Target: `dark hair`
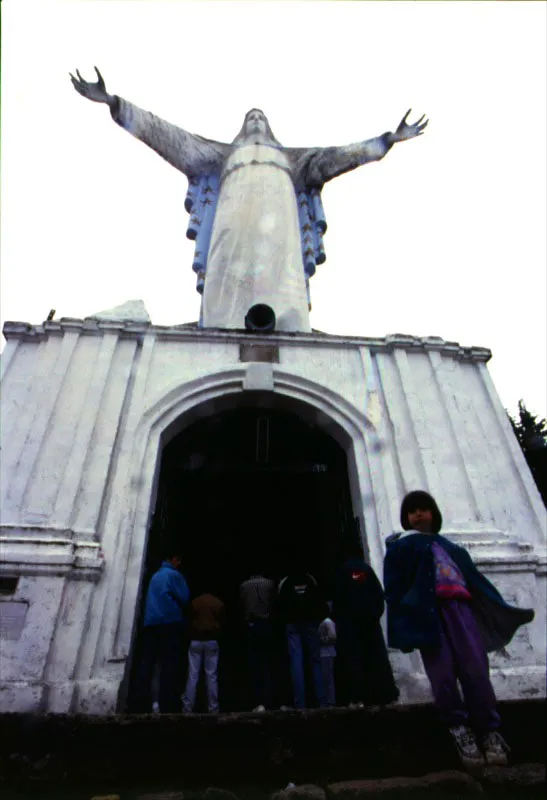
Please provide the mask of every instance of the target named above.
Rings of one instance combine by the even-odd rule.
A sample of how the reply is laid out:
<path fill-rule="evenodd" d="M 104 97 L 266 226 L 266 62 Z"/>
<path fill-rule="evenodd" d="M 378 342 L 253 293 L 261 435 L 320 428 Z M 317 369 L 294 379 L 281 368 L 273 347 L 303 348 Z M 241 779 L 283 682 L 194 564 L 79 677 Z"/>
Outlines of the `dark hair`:
<path fill-rule="evenodd" d="M 402 502 L 400 516 L 401 525 L 404 530 L 409 530 L 408 514 L 417 509 L 432 511 L 432 533 L 439 533 L 442 526 L 442 515 L 433 497 L 425 491 L 419 490 L 411 492 L 405 496 Z"/>
<path fill-rule="evenodd" d="M 341 547 L 339 552 L 340 560 L 342 563 L 350 559 L 360 559 L 364 558 L 363 548 L 361 542 L 354 536 L 348 536 L 343 539 Z"/>
<path fill-rule="evenodd" d="M 223 594 L 222 589 L 222 585 L 217 572 L 203 569 L 196 574 L 195 573 L 190 583 L 190 588 L 192 597 L 195 598 L 202 595 L 210 594 L 219 598 Z"/>
<path fill-rule="evenodd" d="M 182 556 L 179 548 L 173 546 L 171 547 L 166 547 L 164 550 L 164 560 L 170 561 L 177 556 L 182 562 Z"/>

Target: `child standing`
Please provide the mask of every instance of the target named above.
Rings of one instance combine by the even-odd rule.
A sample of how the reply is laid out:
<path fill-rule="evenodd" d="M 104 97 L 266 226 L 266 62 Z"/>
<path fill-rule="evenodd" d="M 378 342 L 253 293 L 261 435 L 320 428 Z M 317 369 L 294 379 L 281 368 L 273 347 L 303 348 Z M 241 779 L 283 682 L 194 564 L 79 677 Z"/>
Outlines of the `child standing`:
<path fill-rule="evenodd" d="M 404 652 L 419 649 L 432 690 L 436 708 L 452 734 L 462 763 L 470 767 L 485 764 L 507 764 L 508 747 L 499 732 L 500 720 L 496 707 L 496 699 L 490 679 L 487 652 L 501 648 L 509 643 L 519 626 L 532 620 L 535 612 L 509 606 L 496 589 L 477 569 L 467 551 L 439 534 L 442 524 L 442 516 L 434 499 L 424 491 L 415 491 L 405 496 L 401 508 L 401 525 L 405 533 L 388 536 L 384 570 L 384 583 L 388 612 L 388 645 Z M 462 702 L 458 680 L 464 697 Z"/>
<path fill-rule="evenodd" d="M 336 642 L 337 636 L 335 624 L 331 618 L 327 616 L 319 625 L 318 631 L 320 642 L 320 657 L 323 680 L 324 693 L 327 706 L 332 707 L 336 706 L 336 696 L 334 672 L 334 662 L 336 655 Z M 332 603 L 328 603 L 329 613 L 332 611 Z"/>

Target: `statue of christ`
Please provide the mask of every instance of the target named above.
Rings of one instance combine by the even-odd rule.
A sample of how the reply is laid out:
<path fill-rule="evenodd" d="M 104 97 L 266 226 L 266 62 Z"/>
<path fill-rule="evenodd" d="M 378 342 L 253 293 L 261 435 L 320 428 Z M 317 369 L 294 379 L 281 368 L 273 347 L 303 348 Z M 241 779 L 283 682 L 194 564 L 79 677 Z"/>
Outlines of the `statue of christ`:
<path fill-rule="evenodd" d="M 208 328 L 242 329 L 246 314 L 255 305 L 267 305 L 275 312 L 276 330 L 309 332 L 309 279 L 325 258 L 322 239 L 327 227 L 319 193 L 326 182 L 361 165 L 382 159 L 395 143 L 422 135 L 427 124 L 423 116 L 415 123 L 408 123 L 409 110 L 394 131 L 347 146 L 300 148 L 283 147 L 274 136 L 265 114 L 257 108 L 246 113 L 241 131 L 231 143 L 223 143 L 192 134 L 117 96 L 108 93 L 100 71 L 96 68 L 98 81 L 93 83 L 85 81 L 78 71 L 70 77 L 76 90 L 87 99 L 108 105 L 114 121 L 152 149 L 188 177 L 189 185 L 185 206 L 190 215 L 187 237 L 197 240 L 193 268 L 197 274 L 197 289 L 202 294 L 201 325 Z"/>

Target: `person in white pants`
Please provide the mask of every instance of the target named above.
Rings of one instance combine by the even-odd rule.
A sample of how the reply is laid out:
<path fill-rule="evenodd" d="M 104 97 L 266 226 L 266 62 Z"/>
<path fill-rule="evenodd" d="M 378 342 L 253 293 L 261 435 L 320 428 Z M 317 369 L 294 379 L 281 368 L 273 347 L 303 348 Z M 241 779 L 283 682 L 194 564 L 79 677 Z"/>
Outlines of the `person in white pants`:
<path fill-rule="evenodd" d="M 197 688 L 203 662 L 206 682 L 208 709 L 210 713 L 219 713 L 217 671 L 218 667 L 219 649 L 218 641 L 212 640 L 206 641 L 192 640 L 189 645 L 188 658 L 188 675 L 186 687 L 183 699 L 183 709 L 185 713 L 192 713 L 195 704 Z"/>
<path fill-rule="evenodd" d="M 221 600 L 209 593 L 203 593 L 196 597 L 192 602 L 189 634 L 190 642 L 188 653 L 188 672 L 186 688 L 183 697 L 183 712 L 188 713 L 193 712 L 202 664 L 203 664 L 206 682 L 208 713 L 218 713 L 219 709 L 217 676 L 219 655 L 219 637 L 224 617 L 224 605 Z"/>

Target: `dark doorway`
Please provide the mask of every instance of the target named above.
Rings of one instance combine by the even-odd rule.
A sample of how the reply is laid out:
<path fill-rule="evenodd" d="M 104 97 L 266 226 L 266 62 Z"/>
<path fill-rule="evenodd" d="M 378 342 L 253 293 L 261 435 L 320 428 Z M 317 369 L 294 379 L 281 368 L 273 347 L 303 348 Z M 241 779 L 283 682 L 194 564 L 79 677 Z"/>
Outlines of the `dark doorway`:
<path fill-rule="evenodd" d="M 158 568 L 167 547 L 175 543 L 183 558 L 182 571 L 192 589 L 209 581 L 226 605 L 227 621 L 221 648 L 219 679 L 222 710 L 241 710 L 249 707 L 239 602 L 239 584 L 257 570 L 279 581 L 299 561 L 314 575 L 328 600 L 331 583 L 348 539 L 356 534 L 348 480 L 346 455 L 342 447 L 319 427 L 285 411 L 274 409 L 240 408 L 199 420 L 172 439 L 163 450 L 159 479 L 157 500 L 150 531 L 142 594 L 143 599 L 150 576 Z"/>

